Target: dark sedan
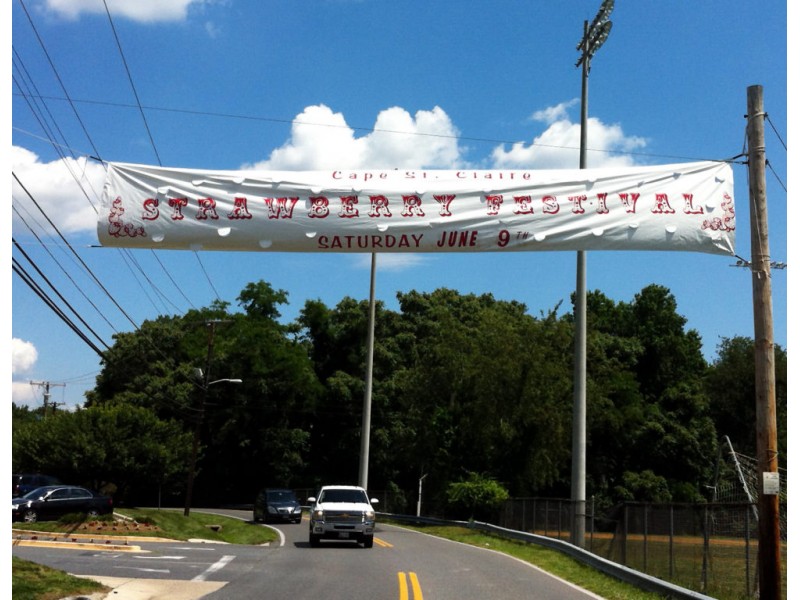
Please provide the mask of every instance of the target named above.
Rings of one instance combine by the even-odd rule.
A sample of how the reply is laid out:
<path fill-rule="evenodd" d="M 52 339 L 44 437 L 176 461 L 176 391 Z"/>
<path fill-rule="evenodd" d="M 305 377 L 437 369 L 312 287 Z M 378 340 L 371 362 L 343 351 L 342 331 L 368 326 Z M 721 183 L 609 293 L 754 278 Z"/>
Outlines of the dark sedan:
<path fill-rule="evenodd" d="M 12 521 L 35 522 L 45 520 L 54 520 L 64 515 L 73 513 L 84 514 L 91 518 L 113 512 L 112 498 L 96 494 L 83 487 L 64 485 L 52 485 L 38 488 L 19 498 L 12 499 Z"/>
<path fill-rule="evenodd" d="M 288 489 L 263 489 L 258 494 L 254 504 L 253 518 L 254 522 L 265 521 L 287 521 L 297 523 L 301 522 L 302 510 L 294 492 Z"/>

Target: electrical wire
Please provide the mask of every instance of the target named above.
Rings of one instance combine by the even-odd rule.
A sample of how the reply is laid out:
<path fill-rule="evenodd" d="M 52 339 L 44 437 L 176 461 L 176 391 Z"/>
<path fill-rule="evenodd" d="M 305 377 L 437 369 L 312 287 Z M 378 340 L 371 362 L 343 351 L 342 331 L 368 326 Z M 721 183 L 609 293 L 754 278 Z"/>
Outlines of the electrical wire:
<path fill-rule="evenodd" d="M 106 1 L 107 0 L 103 0 L 103 2 L 108 19 L 122 62 L 133 92 L 140 113 L 152 147 L 159 165 L 162 165 L 161 159 L 157 149 L 138 94 L 126 59 L 122 47 L 119 37 Z"/>
<path fill-rule="evenodd" d="M 12 176 L 17 182 L 33 203 L 37 207 L 53 229 L 57 232 L 59 236 L 80 262 L 83 267 L 106 295 L 135 328 L 138 329 L 138 325 L 128 314 L 99 280 L 93 272 L 80 257 L 71 245 L 52 221 L 46 214 L 39 204 L 22 183 L 12 170 Z"/>
<path fill-rule="evenodd" d="M 61 294 L 47 277 L 12 236 L 12 242 L 17 249 L 25 258 L 49 287 L 70 311 L 97 340 L 108 350 L 109 346 L 104 341 L 75 309 L 67 299 Z M 19 265 L 18 261 L 12 257 L 13 263 Z"/>
<path fill-rule="evenodd" d="M 18 261 L 12 259 L 12 270 L 32 289 L 34 293 L 40 297 L 51 310 L 71 329 L 93 350 L 103 359 L 103 353 L 62 311 L 59 307 L 55 305 L 52 301 L 41 289 L 17 262 Z"/>
<path fill-rule="evenodd" d="M 69 95 L 64 84 L 36 27 L 31 17 L 25 4 L 24 0 L 18 0 L 40 45 L 66 98 L 73 110 L 73 112 L 80 125 L 96 156 L 100 155 L 79 114 L 75 105 Z"/>
<path fill-rule="evenodd" d="M 83 297 L 86 301 L 98 314 L 115 333 L 117 332 L 113 325 L 86 293 L 82 286 L 78 284 L 50 251 L 41 239 L 36 233 L 27 221 L 20 213 L 18 209 L 12 205 L 12 209 L 19 219 L 23 222 L 45 251 L 60 268 L 64 274 Z"/>

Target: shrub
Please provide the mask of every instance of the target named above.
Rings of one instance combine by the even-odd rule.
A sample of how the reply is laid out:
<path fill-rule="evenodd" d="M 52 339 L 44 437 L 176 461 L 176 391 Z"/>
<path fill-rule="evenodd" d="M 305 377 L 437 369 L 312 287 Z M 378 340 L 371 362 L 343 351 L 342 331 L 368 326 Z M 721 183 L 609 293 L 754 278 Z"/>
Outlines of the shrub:
<path fill-rule="evenodd" d="M 477 517 L 485 518 L 501 505 L 509 496 L 508 491 L 499 483 L 491 478 L 485 477 L 477 473 L 470 472 L 466 481 L 451 483 L 447 489 L 447 496 L 448 502 L 456 511 L 469 515 L 470 521 Z"/>

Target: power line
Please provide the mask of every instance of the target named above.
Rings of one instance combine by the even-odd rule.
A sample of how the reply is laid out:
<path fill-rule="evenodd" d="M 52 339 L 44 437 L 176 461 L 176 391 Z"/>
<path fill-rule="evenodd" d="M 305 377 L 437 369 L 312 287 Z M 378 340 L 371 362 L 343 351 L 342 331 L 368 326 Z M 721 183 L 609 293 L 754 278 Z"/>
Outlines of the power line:
<path fill-rule="evenodd" d="M 50 288 L 78 319 L 107 350 L 109 347 L 103 340 L 79 314 L 74 308 L 55 287 L 39 268 L 26 252 L 22 248 L 12 236 L 13 244 Z M 16 259 L 12 258 L 15 264 L 18 264 Z"/>
<path fill-rule="evenodd" d="M 94 309 L 98 314 L 115 333 L 117 331 L 112 324 L 104 314 L 92 300 L 88 296 L 82 286 L 77 283 L 68 272 L 66 268 L 60 262 L 47 247 L 47 246 L 39 236 L 33 229 L 26 219 L 21 215 L 17 207 L 12 204 L 12 210 L 28 229 L 44 250 L 51 258 L 56 265 L 60 268 L 62 272 L 69 280 L 75 288 Z M 75 258 L 67 255 L 70 258 Z"/>
<path fill-rule="evenodd" d="M 21 6 L 45 55 L 62 90 L 74 113 L 96 156 L 100 155 L 79 114 L 75 105 L 70 97 L 62 80 L 57 70 L 29 13 L 25 4 L 24 0 L 19 0 Z"/>
<path fill-rule="evenodd" d="M 12 259 L 12 269 L 45 303 L 64 322 L 93 350 L 102 358 L 103 353 L 64 313 L 41 289 L 24 269 L 17 261 Z"/>
<path fill-rule="evenodd" d="M 120 56 L 129 81 L 146 130 L 152 147 L 156 156 L 159 165 L 162 165 L 162 163 L 157 149 L 140 100 L 129 68 L 123 51 L 122 46 L 112 19 L 106 0 L 103 0 L 103 2 L 110 26 L 119 51 Z"/>
<path fill-rule="evenodd" d="M 171 108 L 143 105 L 143 110 L 167 112 L 191 115 L 256 121 L 272 123 L 344 129 L 348 130 L 409 136 L 459 140 L 470 142 L 510 145 L 521 144 L 526 144 L 525 140 L 510 140 L 494 138 L 432 133 L 416 131 L 403 131 L 350 125 L 346 124 L 318 123 L 291 119 L 195 110 Z M 699 161 L 704 160 L 718 160 L 713 158 L 683 155 L 641 152 L 636 152 L 628 150 L 619 150 L 587 148 L 587 152 L 638 157 Z M 73 99 L 74 102 L 122 108 L 139 108 L 131 104 L 81 99 Z M 553 144 L 546 144 L 533 141 L 529 145 L 533 147 L 563 150 L 578 150 L 578 147 Z M 47 95 L 49 99 L 62 100 L 64 99 Z"/>
<path fill-rule="evenodd" d="M 86 271 L 114 304 L 137 330 L 138 326 L 135 322 L 113 297 L 88 266 L 80 257 L 71 245 L 61 233 L 53 222 L 49 218 L 35 199 L 12 170 L 12 175 L 17 182 L 33 203 L 37 207 L 53 229 L 57 232 L 59 236 L 80 262 L 83 267 Z"/>

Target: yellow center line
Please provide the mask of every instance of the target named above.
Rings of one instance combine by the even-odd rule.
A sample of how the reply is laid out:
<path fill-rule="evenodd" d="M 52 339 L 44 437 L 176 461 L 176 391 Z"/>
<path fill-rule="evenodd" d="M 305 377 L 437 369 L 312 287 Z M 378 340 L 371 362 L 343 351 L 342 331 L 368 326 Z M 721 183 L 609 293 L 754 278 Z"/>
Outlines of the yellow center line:
<path fill-rule="evenodd" d="M 423 600 L 423 597 L 421 589 L 416 573 L 410 571 L 409 575 L 409 579 L 410 579 L 413 592 L 413 598 L 416 600 Z"/>
<path fill-rule="evenodd" d="M 408 579 L 410 580 L 413 597 L 412 595 L 413 600 L 423 600 L 423 597 L 421 589 L 416 573 L 412 572 L 408 572 Z M 406 578 L 406 573 L 402 572 L 398 572 L 399 594 L 399 600 L 409 600 L 408 592 L 409 592 L 408 582 Z"/>
<path fill-rule="evenodd" d="M 404 572 L 398 572 L 399 594 L 399 600 L 408 600 L 408 587 L 406 579 Z"/>
<path fill-rule="evenodd" d="M 373 538 L 374 543 L 378 544 L 380 546 L 390 548 L 394 546 L 390 543 L 376 537 Z"/>

